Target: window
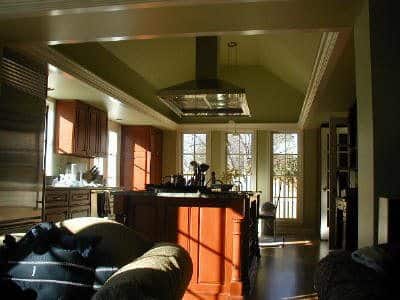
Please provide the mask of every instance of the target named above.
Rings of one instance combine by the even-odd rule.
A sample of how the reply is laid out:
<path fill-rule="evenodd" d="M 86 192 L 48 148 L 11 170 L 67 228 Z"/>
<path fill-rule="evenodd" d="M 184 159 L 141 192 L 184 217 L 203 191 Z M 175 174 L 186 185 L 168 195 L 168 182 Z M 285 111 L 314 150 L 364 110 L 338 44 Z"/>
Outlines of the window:
<path fill-rule="evenodd" d="M 253 182 L 252 183 L 253 165 L 253 133 L 228 133 L 226 136 L 226 172 L 225 181 L 229 181 L 228 177 L 232 177 L 232 183 L 239 180 L 242 190 L 251 190 Z"/>
<path fill-rule="evenodd" d="M 104 161 L 103 157 L 95 157 L 93 161 L 93 165 L 96 166 L 99 173 L 99 175 L 104 175 Z"/>
<path fill-rule="evenodd" d="M 297 219 L 298 215 L 298 196 L 299 174 L 299 168 L 300 160 L 298 148 L 298 133 L 273 133 L 272 138 L 272 160 L 273 164 L 272 171 L 272 198 L 274 203 L 278 205 L 277 212 L 277 218 L 284 219 Z"/>
<path fill-rule="evenodd" d="M 117 166 L 118 144 L 118 133 L 114 131 L 109 131 L 108 134 L 108 155 L 107 176 L 107 185 L 110 186 L 117 186 Z"/>
<path fill-rule="evenodd" d="M 53 155 L 54 150 L 53 146 L 54 144 L 54 140 L 55 108 L 55 103 L 51 101 L 47 100 L 46 101 L 46 105 L 48 109 L 47 116 L 47 123 L 46 150 L 46 165 L 45 174 L 46 176 L 50 176 L 54 175 L 53 172 L 53 165 L 54 153 Z"/>
<path fill-rule="evenodd" d="M 193 174 L 193 169 L 189 162 L 195 161 L 198 163 L 207 163 L 207 143 L 208 138 L 206 133 L 182 133 L 182 172 L 184 176 L 188 181 Z"/>

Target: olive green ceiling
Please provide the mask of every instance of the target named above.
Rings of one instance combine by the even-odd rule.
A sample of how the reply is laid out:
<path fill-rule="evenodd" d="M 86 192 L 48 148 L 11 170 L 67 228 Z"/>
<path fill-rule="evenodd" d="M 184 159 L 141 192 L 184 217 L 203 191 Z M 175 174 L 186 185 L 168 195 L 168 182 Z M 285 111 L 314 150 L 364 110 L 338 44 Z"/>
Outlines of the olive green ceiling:
<path fill-rule="evenodd" d="M 239 36 L 221 36 L 219 48 L 219 76 L 246 89 L 248 102 L 251 113 L 251 118 L 236 118 L 236 122 L 297 122 L 321 37 L 321 33 L 317 32 L 311 33 L 277 33 L 265 35 Z M 202 122 L 226 122 L 229 118 L 193 118 L 181 120 L 156 98 L 157 90 L 195 78 L 195 37 L 171 38 L 100 43 L 90 43 L 54 46 L 61 52 L 116 86 L 135 97 L 147 105 L 179 123 Z M 232 51 L 229 60 L 227 45 L 229 41 L 237 42 L 237 55 Z"/>
<path fill-rule="evenodd" d="M 305 93 L 312 70 L 321 37 L 321 32 L 306 33 L 302 32 L 289 32 L 263 35 L 227 35 L 219 37 L 219 67 L 230 64 L 241 66 L 259 66 L 263 67 L 300 92 Z M 101 43 L 103 47 L 140 74 L 154 86 L 159 89 L 188 80 L 192 80 L 195 75 L 195 38 L 169 38 L 146 40 L 137 40 Z M 231 40 L 237 43 L 236 48 L 229 51 L 227 45 Z"/>

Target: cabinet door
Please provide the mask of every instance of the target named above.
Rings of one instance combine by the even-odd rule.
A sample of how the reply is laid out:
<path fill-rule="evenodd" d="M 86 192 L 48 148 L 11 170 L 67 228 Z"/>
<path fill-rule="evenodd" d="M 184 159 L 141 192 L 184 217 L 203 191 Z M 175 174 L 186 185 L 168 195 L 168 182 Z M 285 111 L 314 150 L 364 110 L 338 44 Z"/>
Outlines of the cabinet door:
<path fill-rule="evenodd" d="M 69 206 L 84 205 L 90 205 L 90 190 L 75 190 L 70 192 L 69 205 Z"/>
<path fill-rule="evenodd" d="M 76 107 L 76 103 L 73 101 L 57 101 L 56 104 L 55 129 L 54 136 L 55 148 L 55 152 L 61 154 L 73 154 L 75 150 L 76 138 L 77 131 L 76 128 L 76 120 L 77 116 Z"/>
<path fill-rule="evenodd" d="M 76 109 L 76 121 L 77 119 L 75 130 L 75 144 L 74 151 L 76 155 L 86 156 L 87 154 L 87 136 L 88 114 L 88 107 L 82 103 L 78 103 Z"/>
<path fill-rule="evenodd" d="M 133 172 L 134 162 L 133 158 L 129 158 L 125 156 L 121 156 L 120 165 L 120 186 L 128 190 L 132 190 L 133 186 Z"/>
<path fill-rule="evenodd" d="M 121 129 L 121 158 L 132 159 L 133 159 L 134 147 L 134 132 L 132 126 L 122 126 Z M 121 169 L 122 167 L 122 159 L 121 161 Z"/>
<path fill-rule="evenodd" d="M 98 138 L 98 143 L 97 148 L 98 146 L 98 156 L 105 157 L 107 156 L 108 150 L 108 124 L 107 113 L 100 111 L 99 110 L 98 119 L 98 130 L 97 134 Z"/>
<path fill-rule="evenodd" d="M 47 208 L 62 207 L 66 207 L 68 204 L 68 191 L 46 191 L 45 206 L 47 210 Z"/>
<path fill-rule="evenodd" d="M 88 217 L 90 217 L 91 216 L 90 211 L 90 205 L 85 205 L 87 206 L 74 206 L 70 207 L 70 211 L 69 216 L 71 218 Z"/>
<path fill-rule="evenodd" d="M 97 141 L 98 121 L 98 110 L 94 108 L 90 107 L 88 110 L 88 120 L 87 141 L 88 141 L 87 148 L 87 154 L 90 156 L 97 156 Z"/>
<path fill-rule="evenodd" d="M 51 208 L 45 210 L 44 219 L 45 222 L 59 222 L 68 219 L 68 210 L 67 206 L 63 207 Z"/>

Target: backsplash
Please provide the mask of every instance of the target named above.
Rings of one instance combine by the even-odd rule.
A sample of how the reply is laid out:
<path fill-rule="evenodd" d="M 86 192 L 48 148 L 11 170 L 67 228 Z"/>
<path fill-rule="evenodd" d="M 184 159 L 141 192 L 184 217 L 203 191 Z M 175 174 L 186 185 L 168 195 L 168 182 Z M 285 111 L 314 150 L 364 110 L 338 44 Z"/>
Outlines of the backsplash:
<path fill-rule="evenodd" d="M 87 170 L 90 166 L 90 159 L 88 158 L 84 158 L 67 155 L 62 155 L 54 153 L 53 156 L 53 173 L 55 176 L 61 174 L 59 173 L 64 174 L 65 172 L 66 167 L 68 163 L 72 163 L 81 164 L 85 165 L 85 170 Z"/>

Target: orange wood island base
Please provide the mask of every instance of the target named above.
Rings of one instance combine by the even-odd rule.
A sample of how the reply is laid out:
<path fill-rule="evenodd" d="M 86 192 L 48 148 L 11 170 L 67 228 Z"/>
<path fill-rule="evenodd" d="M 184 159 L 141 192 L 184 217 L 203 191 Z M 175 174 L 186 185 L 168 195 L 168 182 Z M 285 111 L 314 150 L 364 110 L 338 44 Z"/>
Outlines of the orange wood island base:
<path fill-rule="evenodd" d="M 205 195 L 170 193 L 157 194 L 145 192 L 119 192 L 114 194 L 114 208 L 117 220 L 133 228 L 147 237 L 155 241 L 165 241 L 178 243 L 189 252 L 193 263 L 193 275 L 184 299 L 242 299 L 251 292 L 254 280 L 259 254 L 257 231 L 258 197 L 249 194 L 227 193 L 203 194 Z"/>

